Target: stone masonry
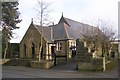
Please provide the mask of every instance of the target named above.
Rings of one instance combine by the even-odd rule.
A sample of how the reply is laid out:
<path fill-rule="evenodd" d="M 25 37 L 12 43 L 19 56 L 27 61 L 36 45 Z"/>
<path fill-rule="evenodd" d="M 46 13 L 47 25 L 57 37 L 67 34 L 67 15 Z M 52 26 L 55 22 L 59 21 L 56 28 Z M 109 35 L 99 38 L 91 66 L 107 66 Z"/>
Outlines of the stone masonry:
<path fill-rule="evenodd" d="M 84 46 L 83 42 L 81 42 L 78 38 L 77 40 L 77 45 L 76 49 L 77 53 L 77 59 L 76 63 L 78 63 L 76 65 L 78 70 L 92 71 L 101 70 L 103 70 L 103 59 L 101 58 L 95 58 L 97 59 L 93 58 L 92 59 L 91 53 L 88 53 L 88 49 L 85 47 Z"/>

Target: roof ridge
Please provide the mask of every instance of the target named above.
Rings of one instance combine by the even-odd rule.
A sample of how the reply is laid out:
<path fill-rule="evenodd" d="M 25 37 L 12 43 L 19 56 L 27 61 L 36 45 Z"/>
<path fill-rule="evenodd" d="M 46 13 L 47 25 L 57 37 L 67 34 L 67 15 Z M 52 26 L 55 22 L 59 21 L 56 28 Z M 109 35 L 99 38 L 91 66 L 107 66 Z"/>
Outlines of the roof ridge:
<path fill-rule="evenodd" d="M 63 17 L 66 19 L 79 23 L 83 25 L 86 25 L 91 27 L 95 27 L 95 26 L 87 24 L 87 23 L 80 22 L 69 18 Z M 66 20 L 66 22 L 67 22 L 67 21 Z"/>
<path fill-rule="evenodd" d="M 67 24 L 65 23 L 63 23 L 65 31 L 66 34 L 68 39 L 70 38 L 68 34 L 67 28 Z"/>
<path fill-rule="evenodd" d="M 82 23 L 80 22 L 75 20 L 65 17 L 63 18 L 67 19 L 78 23 Z"/>

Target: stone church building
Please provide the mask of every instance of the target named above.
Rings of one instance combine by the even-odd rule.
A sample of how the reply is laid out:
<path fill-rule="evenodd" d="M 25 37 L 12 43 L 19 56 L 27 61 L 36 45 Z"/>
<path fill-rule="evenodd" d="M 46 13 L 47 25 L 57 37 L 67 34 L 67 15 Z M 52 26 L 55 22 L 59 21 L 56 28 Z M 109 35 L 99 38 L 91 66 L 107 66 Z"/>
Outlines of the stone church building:
<path fill-rule="evenodd" d="M 56 59 L 56 63 L 66 63 L 70 61 L 71 59 L 75 57 L 76 53 L 76 39 L 81 39 L 85 36 L 83 35 L 89 35 L 85 32 L 88 32 L 87 29 L 92 29 L 92 28 L 96 29 L 98 28 L 89 25 L 72 20 L 67 18 L 62 15 L 62 16 L 58 24 L 45 27 L 42 28 L 41 26 L 37 25 L 34 24 L 33 21 L 31 23 L 28 29 L 25 34 L 20 43 L 20 58 L 22 58 L 34 60 L 38 60 L 39 56 L 39 53 L 41 54 L 40 56 L 41 60 L 53 60 L 54 56 Z M 43 36 L 42 41 L 42 49 L 41 53 L 40 53 L 41 39 L 41 34 L 42 36 Z M 41 29 L 42 31 L 42 35 L 41 33 Z"/>

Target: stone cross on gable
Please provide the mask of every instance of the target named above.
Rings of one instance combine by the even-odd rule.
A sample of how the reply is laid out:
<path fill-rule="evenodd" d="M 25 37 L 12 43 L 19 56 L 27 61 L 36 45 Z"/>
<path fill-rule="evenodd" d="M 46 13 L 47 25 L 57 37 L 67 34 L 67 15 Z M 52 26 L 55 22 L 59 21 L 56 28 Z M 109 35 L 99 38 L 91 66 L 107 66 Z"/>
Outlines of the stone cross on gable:
<path fill-rule="evenodd" d="M 31 20 L 31 23 L 33 23 L 33 17 Z"/>

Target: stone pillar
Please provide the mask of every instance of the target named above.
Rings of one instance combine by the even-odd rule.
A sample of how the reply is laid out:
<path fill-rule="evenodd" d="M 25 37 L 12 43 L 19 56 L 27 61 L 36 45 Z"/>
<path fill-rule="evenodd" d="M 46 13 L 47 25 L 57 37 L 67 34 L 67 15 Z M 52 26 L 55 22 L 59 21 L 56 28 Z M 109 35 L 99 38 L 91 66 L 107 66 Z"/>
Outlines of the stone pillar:
<path fill-rule="evenodd" d="M 88 70 L 90 68 L 91 64 L 91 57 L 89 52 L 88 54 L 88 50 L 85 46 L 84 48 L 84 44 L 85 43 L 81 42 L 78 38 L 76 42 L 77 43 L 76 50 L 77 64 L 77 69 L 80 70 Z"/>
<path fill-rule="evenodd" d="M 103 57 L 103 71 L 107 70 L 106 69 L 105 61 L 105 57 Z"/>

